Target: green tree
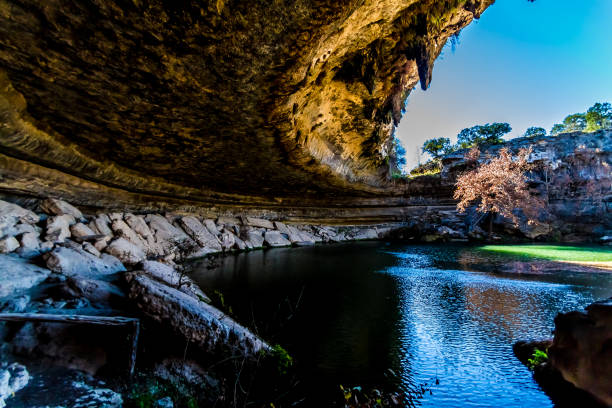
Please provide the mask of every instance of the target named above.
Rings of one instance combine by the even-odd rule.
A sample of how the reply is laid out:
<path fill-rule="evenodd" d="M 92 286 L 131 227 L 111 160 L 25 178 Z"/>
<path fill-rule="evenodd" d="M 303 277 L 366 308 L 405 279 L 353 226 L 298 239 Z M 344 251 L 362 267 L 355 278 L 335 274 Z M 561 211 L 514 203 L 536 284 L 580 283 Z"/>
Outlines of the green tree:
<path fill-rule="evenodd" d="M 449 138 L 441 137 L 428 140 L 423 144 L 422 151 L 431 155 L 433 159 L 438 159 L 442 156 L 446 154 L 451 153 L 453 149 Z"/>
<path fill-rule="evenodd" d="M 524 132 L 524 137 L 542 137 L 546 136 L 546 131 L 544 128 L 540 127 L 530 127 Z"/>
<path fill-rule="evenodd" d="M 468 148 L 476 146 L 499 144 L 505 143 L 502 136 L 508 133 L 512 130 L 511 126 L 507 123 L 493 123 L 491 124 L 479 125 L 464 129 L 458 134 L 458 142 L 459 148 Z"/>
<path fill-rule="evenodd" d="M 559 134 L 564 132 L 565 130 L 565 126 L 562 124 L 554 124 L 550 132 L 550 134 L 554 136 L 559 135 Z"/>
<path fill-rule="evenodd" d="M 396 137 L 394 137 L 394 142 L 393 140 L 394 147 L 395 159 L 397 167 L 399 168 L 403 167 L 406 163 L 406 151 L 400 140 Z"/>
<path fill-rule="evenodd" d="M 586 115 L 583 113 L 576 113 L 567 116 L 563 122 L 565 132 L 569 132 L 582 131 L 586 129 Z"/>
<path fill-rule="evenodd" d="M 612 104 L 605 102 L 607 103 L 596 103 L 590 108 L 588 110 L 585 116 L 586 124 L 586 131 L 591 132 L 601 129 L 612 128 Z"/>

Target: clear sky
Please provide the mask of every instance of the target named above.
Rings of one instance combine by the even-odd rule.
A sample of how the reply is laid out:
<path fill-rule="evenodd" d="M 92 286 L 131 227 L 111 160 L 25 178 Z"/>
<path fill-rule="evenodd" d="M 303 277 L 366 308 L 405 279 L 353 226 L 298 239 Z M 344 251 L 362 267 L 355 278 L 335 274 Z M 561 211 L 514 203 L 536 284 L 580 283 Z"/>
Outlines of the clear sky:
<path fill-rule="evenodd" d="M 463 30 L 454 53 L 449 43 L 435 64 L 431 86 L 425 93 L 418 86 L 409 97 L 406 111 L 396 132 L 407 151 L 407 170 L 417 164 L 417 153 L 425 140 L 435 137 L 450 137 L 454 142 L 460 129 L 490 122 L 508 122 L 514 129 L 508 137 L 521 136 L 528 126 L 541 126 L 549 131 L 554 123 L 559 123 L 567 114 L 586 111 L 595 102 L 612 101 L 612 0 L 536 0 L 534 4 L 524 0 L 497 0 L 480 18 Z"/>

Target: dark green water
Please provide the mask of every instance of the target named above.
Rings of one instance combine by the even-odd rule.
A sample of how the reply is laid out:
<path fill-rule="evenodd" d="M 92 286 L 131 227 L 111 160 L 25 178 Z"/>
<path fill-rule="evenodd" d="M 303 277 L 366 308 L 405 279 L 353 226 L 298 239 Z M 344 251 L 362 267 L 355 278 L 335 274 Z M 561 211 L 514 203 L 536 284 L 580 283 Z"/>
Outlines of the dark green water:
<path fill-rule="evenodd" d="M 518 340 L 549 338 L 556 313 L 582 308 L 594 301 L 612 296 L 612 274 L 502 254 L 492 254 L 467 246 L 386 244 L 370 242 L 249 252 L 219 259 L 217 266 L 210 268 L 205 262 L 195 265 L 194 277 L 208 292 L 221 291 L 234 316 L 270 341 L 283 345 L 296 359 L 303 389 L 308 390 L 304 405 L 327 406 L 338 393 L 338 385 L 410 390 L 423 386 L 431 390 L 416 402 L 425 407 L 549 407 L 555 405 L 533 380 L 530 372 L 512 354 L 512 344 Z"/>

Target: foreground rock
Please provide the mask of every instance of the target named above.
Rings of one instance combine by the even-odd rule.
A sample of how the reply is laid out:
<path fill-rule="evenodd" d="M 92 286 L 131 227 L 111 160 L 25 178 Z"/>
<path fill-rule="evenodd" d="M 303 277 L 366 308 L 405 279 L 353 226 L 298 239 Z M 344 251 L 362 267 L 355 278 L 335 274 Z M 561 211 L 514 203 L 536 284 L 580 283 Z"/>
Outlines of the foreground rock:
<path fill-rule="evenodd" d="M 584 406 L 599 405 L 612 406 L 612 347 L 612 298 L 594 303 L 585 308 L 585 312 L 577 311 L 559 314 L 555 319 L 554 339 L 528 342 L 520 341 L 513 345 L 513 350 L 517 358 L 534 371 L 534 378 L 553 400 L 569 404 L 577 403 Z M 536 349 L 547 353 L 548 358 L 533 360 Z"/>
<path fill-rule="evenodd" d="M 145 315 L 171 328 L 191 342 L 196 344 L 204 351 L 213 353 L 231 350 L 232 354 L 241 355 L 245 357 L 254 358 L 262 351 L 267 351 L 271 348 L 261 339 L 217 309 L 178 290 L 154 280 L 141 272 L 132 272 L 127 275 L 127 279 L 130 286 L 129 295 Z"/>
<path fill-rule="evenodd" d="M 549 353 L 551 365 L 560 372 L 563 378 L 579 388 L 587 391 L 608 406 L 612 406 L 612 298 L 604 301 L 594 303 L 585 308 L 585 312 L 576 311 L 558 315 L 555 319 L 555 335 Z"/>

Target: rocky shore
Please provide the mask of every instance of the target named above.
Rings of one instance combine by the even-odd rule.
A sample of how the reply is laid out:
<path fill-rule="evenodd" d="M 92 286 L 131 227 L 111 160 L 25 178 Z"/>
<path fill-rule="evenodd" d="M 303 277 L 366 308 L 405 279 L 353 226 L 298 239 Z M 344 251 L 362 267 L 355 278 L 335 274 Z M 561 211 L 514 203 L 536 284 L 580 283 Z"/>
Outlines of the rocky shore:
<path fill-rule="evenodd" d="M 612 298 L 588 305 L 584 311 L 574 311 L 557 315 L 555 322 L 554 338 L 550 340 L 519 342 L 514 345 L 515 356 L 534 371 L 534 378 L 553 399 L 567 404 L 574 402 L 583 406 L 612 406 L 612 377 L 609 372 L 612 365 Z M 544 352 L 546 357 L 540 360 L 531 360 L 536 350 Z"/>
<path fill-rule="evenodd" d="M 61 200 L 14 197 L 0 200 L 0 314 L 33 313 L 67 316 L 120 316 L 141 319 L 142 331 L 137 347 L 136 385 L 126 373 L 131 337 L 127 328 L 88 327 L 65 323 L 0 322 L 2 365 L 0 369 L 0 407 L 15 401 L 16 406 L 138 406 L 138 398 L 158 398 L 161 406 L 186 405 L 185 398 L 195 395 L 200 403 L 224 405 L 237 396 L 232 377 L 274 365 L 280 349 L 254 333 L 213 304 L 206 292 L 190 279 L 185 262 L 199 258 L 223 256 L 234 252 L 359 240 L 394 239 L 421 242 L 482 241 L 488 234 L 473 224 L 473 214 L 458 214 L 452 206 L 431 206 L 413 207 L 402 222 L 373 225 L 311 225 L 236 214 L 206 217 L 193 213 L 149 213 L 145 214 L 86 211 Z M 58 400 L 43 403 L 50 386 Z M 565 378 L 574 371 L 560 367 L 556 370 Z M 593 391 L 571 376 L 576 386 Z M 135 395 L 134 387 L 144 394 Z"/>
<path fill-rule="evenodd" d="M 211 304 L 209 297 L 187 275 L 182 262 L 211 255 L 276 247 L 313 245 L 323 243 L 384 238 L 406 230 L 406 223 L 371 226 L 335 226 L 286 224 L 280 221 L 247 216 L 203 218 L 193 214 L 154 214 L 110 213 L 86 214 L 65 201 L 50 198 L 45 200 L 15 199 L 20 204 L 0 200 L 0 301 L 2 313 L 41 313 L 63 315 L 127 316 L 140 318 L 144 325 L 137 362 L 158 377 L 175 384 L 193 378 L 193 386 L 214 382 L 216 388 L 223 388 L 219 378 L 207 382 L 201 379 L 211 375 L 203 367 L 203 363 L 226 358 L 239 358 L 259 364 L 262 356 L 275 354 L 272 346 Z M 122 406 L 122 394 L 99 384 L 99 375 L 124 371 L 127 363 L 127 342 L 120 340 L 127 334 L 117 329 L 96 328 L 60 323 L 3 323 L 0 327 L 3 361 L 12 362 L 0 368 L 0 405 L 10 401 L 10 396 L 36 395 L 28 371 L 42 366 L 70 368 L 69 377 L 81 373 L 87 379 L 63 382 L 70 392 L 54 392 L 60 400 L 52 402 L 60 406 L 90 406 L 98 395 L 103 406 Z M 188 348 L 191 359 L 176 359 Z M 160 347 L 158 335 L 170 342 Z"/>

